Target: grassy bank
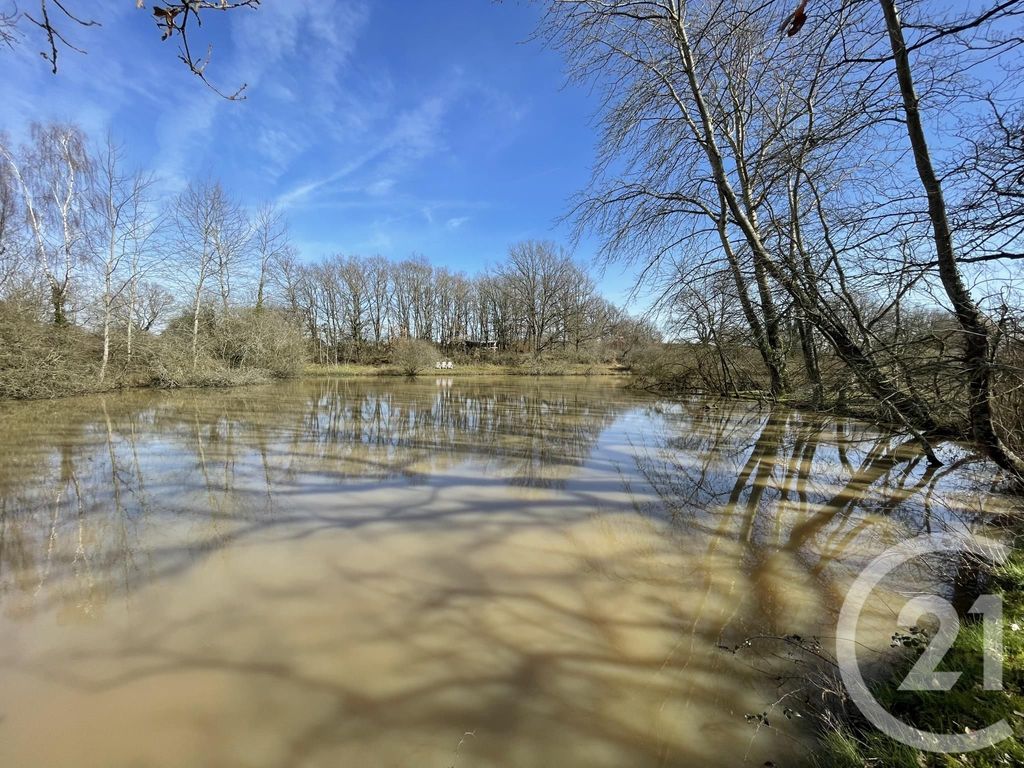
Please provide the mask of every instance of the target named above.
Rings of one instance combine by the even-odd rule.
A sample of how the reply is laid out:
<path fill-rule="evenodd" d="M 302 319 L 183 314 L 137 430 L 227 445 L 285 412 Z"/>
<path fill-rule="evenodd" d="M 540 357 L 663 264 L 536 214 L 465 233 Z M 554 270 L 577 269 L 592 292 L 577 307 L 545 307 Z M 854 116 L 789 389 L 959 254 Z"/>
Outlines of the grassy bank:
<path fill-rule="evenodd" d="M 979 575 L 988 579 L 983 592 L 1001 595 L 1003 603 L 1003 690 L 987 691 L 982 688 L 983 670 L 984 626 L 979 616 L 971 615 L 965 620 L 954 643 L 938 666 L 939 670 L 963 673 L 949 692 L 902 691 L 898 688 L 925 647 L 928 638 L 917 634 L 897 636 L 896 641 L 913 649 L 871 686 L 873 695 L 885 709 L 899 719 L 922 730 L 943 734 L 961 734 L 977 731 L 1004 719 L 1014 732 L 1011 737 L 989 748 L 968 753 L 950 754 L 927 752 L 904 745 L 879 732 L 849 704 L 822 716 L 821 747 L 812 764 L 820 768 L 989 768 L 1024 765 L 1024 556 L 1015 548 L 1009 561 Z"/>
<path fill-rule="evenodd" d="M 615 364 L 599 363 L 583 363 L 552 360 L 538 362 L 525 362 L 517 364 L 503 364 L 480 362 L 456 365 L 450 369 L 437 369 L 429 367 L 416 374 L 421 377 L 437 376 L 454 377 L 481 376 L 606 376 L 627 374 L 628 370 Z M 322 365 L 310 363 L 304 367 L 304 376 L 346 376 L 361 377 L 406 376 L 397 366 L 390 364 L 371 364 L 349 363 L 334 365 Z"/>

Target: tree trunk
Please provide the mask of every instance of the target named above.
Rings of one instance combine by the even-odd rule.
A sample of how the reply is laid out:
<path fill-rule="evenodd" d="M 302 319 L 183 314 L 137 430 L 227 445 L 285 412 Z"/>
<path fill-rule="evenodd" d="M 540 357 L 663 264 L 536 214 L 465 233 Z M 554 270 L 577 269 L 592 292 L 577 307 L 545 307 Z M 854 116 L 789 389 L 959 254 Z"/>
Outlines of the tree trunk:
<path fill-rule="evenodd" d="M 104 309 L 103 336 L 103 348 L 101 368 L 99 374 L 99 380 L 101 384 L 104 382 L 109 361 L 110 347 L 110 337 L 111 313 L 109 300 L 106 299 Z"/>
<path fill-rule="evenodd" d="M 262 271 L 261 273 L 258 284 L 255 308 L 256 312 L 260 312 L 263 309 L 265 288 L 264 275 Z"/>
<path fill-rule="evenodd" d="M 777 399 L 788 391 L 788 385 L 785 368 L 785 354 L 783 349 L 779 332 L 780 320 L 768 283 L 766 273 L 758 251 L 754 251 L 753 255 L 755 280 L 757 286 L 764 319 L 765 336 L 770 354 L 769 370 L 770 380 L 770 393 L 773 399 Z"/>
<path fill-rule="evenodd" d="M 126 338 L 126 359 L 129 364 L 131 362 L 133 351 L 133 334 L 137 295 L 137 278 L 133 277 L 131 281 L 128 304 Z"/>
<path fill-rule="evenodd" d="M 192 368 L 195 372 L 198 362 L 198 341 L 199 321 L 201 305 L 201 295 L 199 290 L 197 290 L 194 306 L 192 336 L 192 353 L 193 361 Z"/>
<path fill-rule="evenodd" d="M 55 281 L 51 283 L 51 302 L 53 310 L 53 316 L 54 324 L 58 326 L 65 326 L 69 323 L 66 312 L 66 288 Z"/>
<path fill-rule="evenodd" d="M 724 194 L 719 193 L 721 213 L 716 223 L 719 236 L 737 292 L 743 314 L 750 329 L 764 365 L 769 374 L 771 393 L 775 399 L 784 392 L 784 372 L 778 367 L 776 351 L 772 346 L 772 342 L 759 319 L 749 296 L 746 279 L 743 274 L 737 257 L 726 232 L 727 210 Z"/>
<path fill-rule="evenodd" d="M 1024 479 L 1024 460 L 1010 449 L 997 433 L 993 420 L 992 388 L 994 371 L 991 358 L 993 349 L 993 326 L 972 297 L 958 267 L 941 184 L 933 166 L 921 118 L 901 22 L 894 0 L 880 0 L 889 37 L 905 113 L 907 130 L 918 174 L 927 197 L 929 215 L 936 249 L 939 277 L 964 336 L 964 362 L 968 372 L 969 399 L 968 410 L 972 435 L 975 442 L 995 463 L 1019 477 Z"/>
<path fill-rule="evenodd" d="M 797 328 L 806 371 L 812 392 L 812 403 L 819 408 L 824 402 L 824 392 L 818 362 L 817 351 L 813 336 L 813 329 L 804 319 L 797 319 Z"/>

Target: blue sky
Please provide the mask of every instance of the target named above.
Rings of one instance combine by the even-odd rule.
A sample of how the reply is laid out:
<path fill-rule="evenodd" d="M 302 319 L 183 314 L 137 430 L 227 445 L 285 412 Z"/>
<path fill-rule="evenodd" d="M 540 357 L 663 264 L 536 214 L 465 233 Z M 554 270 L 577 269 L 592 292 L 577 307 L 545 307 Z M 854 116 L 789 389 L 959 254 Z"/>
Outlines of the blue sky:
<path fill-rule="evenodd" d="M 419 252 L 435 263 L 473 272 L 500 259 L 510 243 L 524 238 L 549 238 L 568 243 L 569 227 L 556 223 L 573 193 L 587 183 L 594 152 L 596 97 L 580 86 L 568 84 L 559 55 L 530 40 L 540 9 L 529 2 L 356 0 L 265 0 L 260 10 L 206 15 L 192 45 L 200 50 L 213 43 L 210 78 L 227 90 L 247 81 L 247 101 L 227 102 L 208 90 L 176 60 L 176 43 L 161 41 L 148 11 L 137 10 L 132 0 L 102 0 L 72 4 L 78 10 L 102 9 L 103 28 L 64 28 L 87 55 L 63 50 L 56 78 L 38 55 L 45 41 L 26 25 L 24 42 L 16 52 L 0 52 L 4 73 L 0 86 L 4 117 L 0 126 L 17 137 L 32 120 L 61 119 L 77 121 L 94 137 L 110 130 L 137 164 L 155 171 L 170 190 L 192 178 L 217 177 L 247 205 L 274 199 L 287 208 L 296 242 L 307 259 L 334 252 L 403 256 Z M 623 300 L 631 281 L 612 268 L 600 281 L 608 298 Z M 576 250 L 577 259 L 590 260 L 595 244 L 584 241 Z"/>

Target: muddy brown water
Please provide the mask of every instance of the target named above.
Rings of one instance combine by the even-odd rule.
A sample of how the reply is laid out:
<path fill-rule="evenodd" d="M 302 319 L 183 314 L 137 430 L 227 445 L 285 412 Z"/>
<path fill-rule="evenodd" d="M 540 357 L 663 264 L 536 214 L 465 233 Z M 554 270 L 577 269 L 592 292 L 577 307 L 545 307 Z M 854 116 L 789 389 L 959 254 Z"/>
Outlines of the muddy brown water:
<path fill-rule="evenodd" d="M 999 502 L 981 490 L 990 480 L 985 465 L 968 462 L 929 470 L 916 449 L 863 424 L 745 403 L 694 400 L 672 402 L 630 392 L 612 379 L 428 378 L 418 379 L 317 379 L 229 391 L 139 392 L 44 403 L 0 404 L 0 767 L 132 768 L 173 766 L 318 767 L 681 766 L 796 765 L 807 744 L 806 724 L 781 717 L 777 690 L 749 659 L 718 648 L 764 632 L 830 635 L 845 587 L 869 557 L 926 529 L 978 526 Z M 892 628 L 895 607 L 880 599 L 863 620 L 865 642 L 883 644 Z M 772 712 L 768 729 L 748 721 L 745 714 Z"/>

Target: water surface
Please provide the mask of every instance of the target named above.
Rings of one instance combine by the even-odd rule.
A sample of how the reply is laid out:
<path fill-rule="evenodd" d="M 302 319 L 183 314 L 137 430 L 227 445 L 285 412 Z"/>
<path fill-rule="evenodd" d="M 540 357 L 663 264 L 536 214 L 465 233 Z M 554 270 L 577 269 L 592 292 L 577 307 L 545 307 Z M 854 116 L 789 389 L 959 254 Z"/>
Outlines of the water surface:
<path fill-rule="evenodd" d="M 323 379 L 236 390 L 128 394 L 0 406 L 0 766 L 91 768 L 210 766 L 282 767 L 719 766 L 790 764 L 802 750 L 800 723 L 773 714 L 771 728 L 756 727 L 744 715 L 777 710 L 778 690 L 749 660 L 718 648 L 763 633 L 829 634 L 847 583 L 866 560 L 894 542 L 936 527 L 976 525 L 995 503 L 976 488 L 988 480 L 984 466 L 966 461 L 932 470 L 912 445 L 857 423 L 742 403 L 692 401 L 673 403 L 626 391 L 614 381 L 582 379 L 428 379 Z M 866 635 L 883 642 L 892 627 L 893 607 L 882 602 L 865 619 Z"/>

